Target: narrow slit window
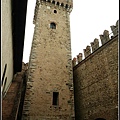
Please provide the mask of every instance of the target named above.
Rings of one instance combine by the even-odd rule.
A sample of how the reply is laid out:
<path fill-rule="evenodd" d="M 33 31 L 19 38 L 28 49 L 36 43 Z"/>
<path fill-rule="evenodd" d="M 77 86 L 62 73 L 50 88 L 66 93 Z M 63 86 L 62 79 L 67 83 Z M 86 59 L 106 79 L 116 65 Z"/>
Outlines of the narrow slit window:
<path fill-rule="evenodd" d="M 53 92 L 53 105 L 58 105 L 59 96 L 59 92 Z"/>
<path fill-rule="evenodd" d="M 5 79 L 4 87 L 3 85 L 2 95 L 4 96 L 5 92 L 5 89 L 7 81 L 7 76 Z"/>
<path fill-rule="evenodd" d="M 5 64 L 4 70 L 2 78 L 2 86 L 4 81 L 4 80 L 7 67 L 7 64 Z"/>
<path fill-rule="evenodd" d="M 53 21 L 51 24 L 50 22 L 50 28 L 52 29 L 56 29 L 56 25 Z"/>

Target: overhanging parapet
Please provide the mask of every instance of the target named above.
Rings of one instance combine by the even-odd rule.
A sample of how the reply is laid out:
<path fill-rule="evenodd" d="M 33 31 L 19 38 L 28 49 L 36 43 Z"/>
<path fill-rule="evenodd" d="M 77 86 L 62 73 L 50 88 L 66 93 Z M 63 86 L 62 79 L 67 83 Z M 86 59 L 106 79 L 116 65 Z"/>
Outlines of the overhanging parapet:
<path fill-rule="evenodd" d="M 33 24 L 35 24 L 37 16 L 39 5 L 41 4 L 42 5 L 45 1 L 45 3 L 48 7 L 49 3 L 54 4 L 54 5 L 60 7 L 58 8 L 62 7 L 62 8 L 66 9 L 66 11 L 70 13 L 72 11 L 73 7 L 73 1 L 71 0 L 36 0 L 36 4 L 34 12 Z"/>

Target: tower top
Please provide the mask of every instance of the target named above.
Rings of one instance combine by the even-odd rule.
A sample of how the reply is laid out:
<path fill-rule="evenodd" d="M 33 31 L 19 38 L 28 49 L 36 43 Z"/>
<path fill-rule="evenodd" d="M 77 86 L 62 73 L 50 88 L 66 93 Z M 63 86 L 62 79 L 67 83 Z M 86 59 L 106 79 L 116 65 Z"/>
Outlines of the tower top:
<path fill-rule="evenodd" d="M 48 2 L 49 3 L 56 5 L 55 6 L 63 7 L 64 8 L 69 12 L 71 12 L 73 7 L 73 0 L 36 0 L 36 4 L 35 9 L 33 23 L 35 24 L 37 14 L 38 10 L 40 4 L 43 4 L 43 2 L 46 2 L 46 6 Z"/>
<path fill-rule="evenodd" d="M 73 7 L 73 0 L 36 0 L 42 2 L 44 1 L 49 2 L 50 2 L 54 4 L 63 6 L 67 8 L 68 7 Z"/>

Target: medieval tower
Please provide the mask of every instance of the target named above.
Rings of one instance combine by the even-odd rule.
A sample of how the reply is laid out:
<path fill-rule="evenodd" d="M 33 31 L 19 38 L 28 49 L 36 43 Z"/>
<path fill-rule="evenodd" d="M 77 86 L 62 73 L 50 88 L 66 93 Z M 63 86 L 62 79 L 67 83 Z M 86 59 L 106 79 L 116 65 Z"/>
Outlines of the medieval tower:
<path fill-rule="evenodd" d="M 37 0 L 35 10 L 35 14 L 33 22 L 34 22 L 35 26 L 35 27 L 30 57 L 27 84 L 25 97 L 22 118 L 24 120 L 28 119 L 33 120 L 70 120 L 74 119 L 74 113 L 73 86 L 73 75 L 72 71 L 71 52 L 70 26 L 70 13 L 72 10 L 73 4 L 72 0 Z"/>

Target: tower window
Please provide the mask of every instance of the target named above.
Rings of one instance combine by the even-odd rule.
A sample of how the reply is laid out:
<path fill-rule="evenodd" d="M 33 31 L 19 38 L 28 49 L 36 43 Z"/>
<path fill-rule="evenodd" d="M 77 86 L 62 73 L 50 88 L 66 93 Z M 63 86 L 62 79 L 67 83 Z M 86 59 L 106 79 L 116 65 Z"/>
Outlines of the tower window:
<path fill-rule="evenodd" d="M 54 13 L 57 13 L 57 10 L 54 10 Z"/>
<path fill-rule="evenodd" d="M 53 105 L 58 105 L 59 93 L 60 92 L 53 92 Z"/>
<path fill-rule="evenodd" d="M 56 29 L 56 25 L 53 21 L 51 24 L 50 22 L 50 28 L 52 29 Z"/>

